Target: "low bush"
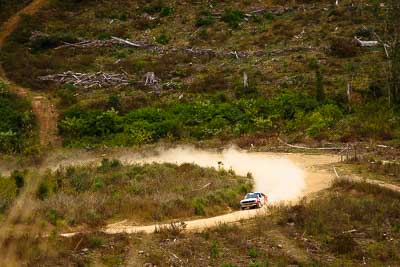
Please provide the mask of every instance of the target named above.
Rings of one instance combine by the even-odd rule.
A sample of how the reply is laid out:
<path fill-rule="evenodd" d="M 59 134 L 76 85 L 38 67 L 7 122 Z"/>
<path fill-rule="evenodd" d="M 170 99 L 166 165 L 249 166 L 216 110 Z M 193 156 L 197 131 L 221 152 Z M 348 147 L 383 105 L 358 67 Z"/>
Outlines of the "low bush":
<path fill-rule="evenodd" d="M 165 45 L 168 44 L 171 39 L 171 38 L 168 34 L 164 33 L 161 34 L 155 38 L 155 40 L 157 43 Z"/>
<path fill-rule="evenodd" d="M 196 27 L 210 26 L 210 25 L 214 24 L 214 19 L 211 14 L 210 12 L 206 11 L 207 12 L 203 12 L 197 15 L 196 20 L 196 24 L 195 22 Z"/>
<path fill-rule="evenodd" d="M 228 24 L 231 28 L 235 29 L 239 28 L 241 21 L 242 23 L 245 17 L 243 12 L 239 10 L 236 10 L 228 8 L 227 10 L 226 8 L 222 16 L 222 21 L 223 21 Z"/>

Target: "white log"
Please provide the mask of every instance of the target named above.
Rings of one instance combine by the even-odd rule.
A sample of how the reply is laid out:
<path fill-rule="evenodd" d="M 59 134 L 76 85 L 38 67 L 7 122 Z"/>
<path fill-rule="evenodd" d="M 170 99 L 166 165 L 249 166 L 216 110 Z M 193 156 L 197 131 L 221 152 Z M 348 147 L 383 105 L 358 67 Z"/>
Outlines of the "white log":
<path fill-rule="evenodd" d="M 130 41 L 126 40 L 116 37 L 111 37 L 112 39 L 122 43 L 126 44 L 130 46 L 137 47 L 141 47 L 141 45 L 134 43 Z"/>
<path fill-rule="evenodd" d="M 356 43 L 362 47 L 374 47 L 379 45 L 379 42 L 377 41 L 363 41 L 360 39 L 356 37 L 355 36 L 355 40 L 358 42 Z"/>

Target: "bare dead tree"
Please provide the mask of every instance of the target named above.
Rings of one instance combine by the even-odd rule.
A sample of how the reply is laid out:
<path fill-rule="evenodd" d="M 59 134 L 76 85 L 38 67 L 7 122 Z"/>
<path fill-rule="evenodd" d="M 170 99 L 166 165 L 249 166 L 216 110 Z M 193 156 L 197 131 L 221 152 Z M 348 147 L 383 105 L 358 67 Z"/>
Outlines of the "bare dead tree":
<path fill-rule="evenodd" d="M 157 80 L 154 72 L 148 72 L 147 74 L 146 72 L 145 79 L 145 83 L 146 87 L 148 85 L 153 85 L 157 83 Z"/>
<path fill-rule="evenodd" d="M 248 76 L 246 72 L 243 72 L 243 84 L 244 88 L 248 88 L 249 84 L 248 80 Z"/>
<path fill-rule="evenodd" d="M 347 90 L 348 106 L 348 111 L 351 112 L 352 110 L 351 102 L 352 88 L 350 82 L 347 82 Z"/>

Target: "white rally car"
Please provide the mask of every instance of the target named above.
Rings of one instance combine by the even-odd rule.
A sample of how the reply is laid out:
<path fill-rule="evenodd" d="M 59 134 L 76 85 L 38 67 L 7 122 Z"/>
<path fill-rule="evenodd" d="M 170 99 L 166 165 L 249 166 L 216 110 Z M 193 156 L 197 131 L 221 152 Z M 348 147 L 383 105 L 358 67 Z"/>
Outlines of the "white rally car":
<path fill-rule="evenodd" d="M 242 210 L 244 209 L 256 207 L 256 208 L 260 208 L 266 204 L 267 202 L 267 196 L 264 194 L 260 192 L 253 192 L 246 194 L 246 195 L 244 199 L 240 201 L 240 205 Z"/>

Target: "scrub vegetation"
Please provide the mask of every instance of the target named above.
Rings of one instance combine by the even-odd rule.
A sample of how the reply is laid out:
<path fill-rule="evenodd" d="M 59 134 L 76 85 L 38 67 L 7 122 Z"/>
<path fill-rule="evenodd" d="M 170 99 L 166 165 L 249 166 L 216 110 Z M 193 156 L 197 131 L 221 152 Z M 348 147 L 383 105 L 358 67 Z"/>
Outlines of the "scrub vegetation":
<path fill-rule="evenodd" d="M 399 118 L 396 75 L 398 61 L 396 49 L 397 21 L 390 12 L 397 9 L 396 4 L 388 1 L 385 6 L 376 1 L 341 1 L 339 6 L 332 5 L 332 1 L 295 1 L 291 3 L 276 1 L 264 1 L 265 10 L 258 13 L 250 13 L 261 8 L 259 3 L 244 1 L 215 1 L 209 4 L 186 1 L 124 1 L 53 1 L 36 16 L 24 16 L 22 23 L 6 44 L 2 56 L 5 70 L 11 79 L 23 85 L 57 97 L 61 114 L 58 128 L 66 146 L 80 147 L 104 145 L 111 146 L 130 146 L 160 141 L 196 140 L 236 138 L 248 133 L 253 134 L 265 133 L 286 135 L 291 141 L 329 141 L 340 142 L 374 140 L 397 140 L 399 136 Z M 39 81 L 38 76 L 60 73 L 65 71 L 85 73 L 106 72 L 126 74 L 129 80 L 128 85 L 104 88 L 96 86 L 85 88 L 78 85 Z M 108 41 L 112 37 L 127 38 L 148 48 L 130 48 L 117 44 L 88 48 L 68 47 L 54 49 L 66 43 L 78 43 L 83 40 Z M 366 40 L 375 40 L 377 35 L 386 43 L 394 43 L 387 59 L 383 45 L 369 48 L 357 46 L 353 36 Z M 159 80 L 157 90 L 144 84 L 144 75 L 152 71 Z M 248 84 L 243 84 L 243 72 L 248 75 Z M 191 53 L 188 48 L 203 52 Z"/>
<path fill-rule="evenodd" d="M 196 233 L 181 232 L 177 226 L 163 229 L 154 235 L 137 234 L 131 235 L 106 235 L 99 233 L 78 235 L 71 238 L 64 238 L 55 236 L 39 239 L 26 236 L 18 242 L 21 259 L 31 264 L 49 266 L 70 264 L 92 264 L 96 261 L 108 266 L 124 266 L 129 264 L 140 266 L 149 263 L 159 266 L 205 266 L 285 266 L 289 265 L 312 266 L 359 266 L 365 264 L 370 266 L 395 265 L 400 260 L 399 227 L 400 197 L 398 193 L 373 185 L 340 180 L 335 182 L 332 188 L 310 201 L 304 201 L 293 207 L 280 206 L 272 210 L 272 215 L 266 217 L 262 216 L 234 225 L 222 224 L 215 228 Z M 41 246 L 43 242 L 47 244 L 45 248 Z"/>
<path fill-rule="evenodd" d="M 196 217 L 213 216 L 240 209 L 239 202 L 245 193 L 252 189 L 253 183 L 251 177 L 238 177 L 232 171 L 218 170 L 210 168 L 203 168 L 190 164 L 177 165 L 169 164 L 152 164 L 124 166 L 117 160 L 104 159 L 100 166 L 70 167 L 46 174 L 36 193 L 39 200 L 38 211 L 50 223 L 57 226 L 78 226 L 83 224 L 95 227 L 111 221 L 129 219 L 138 223 L 162 222 L 179 219 L 181 220 Z"/>

